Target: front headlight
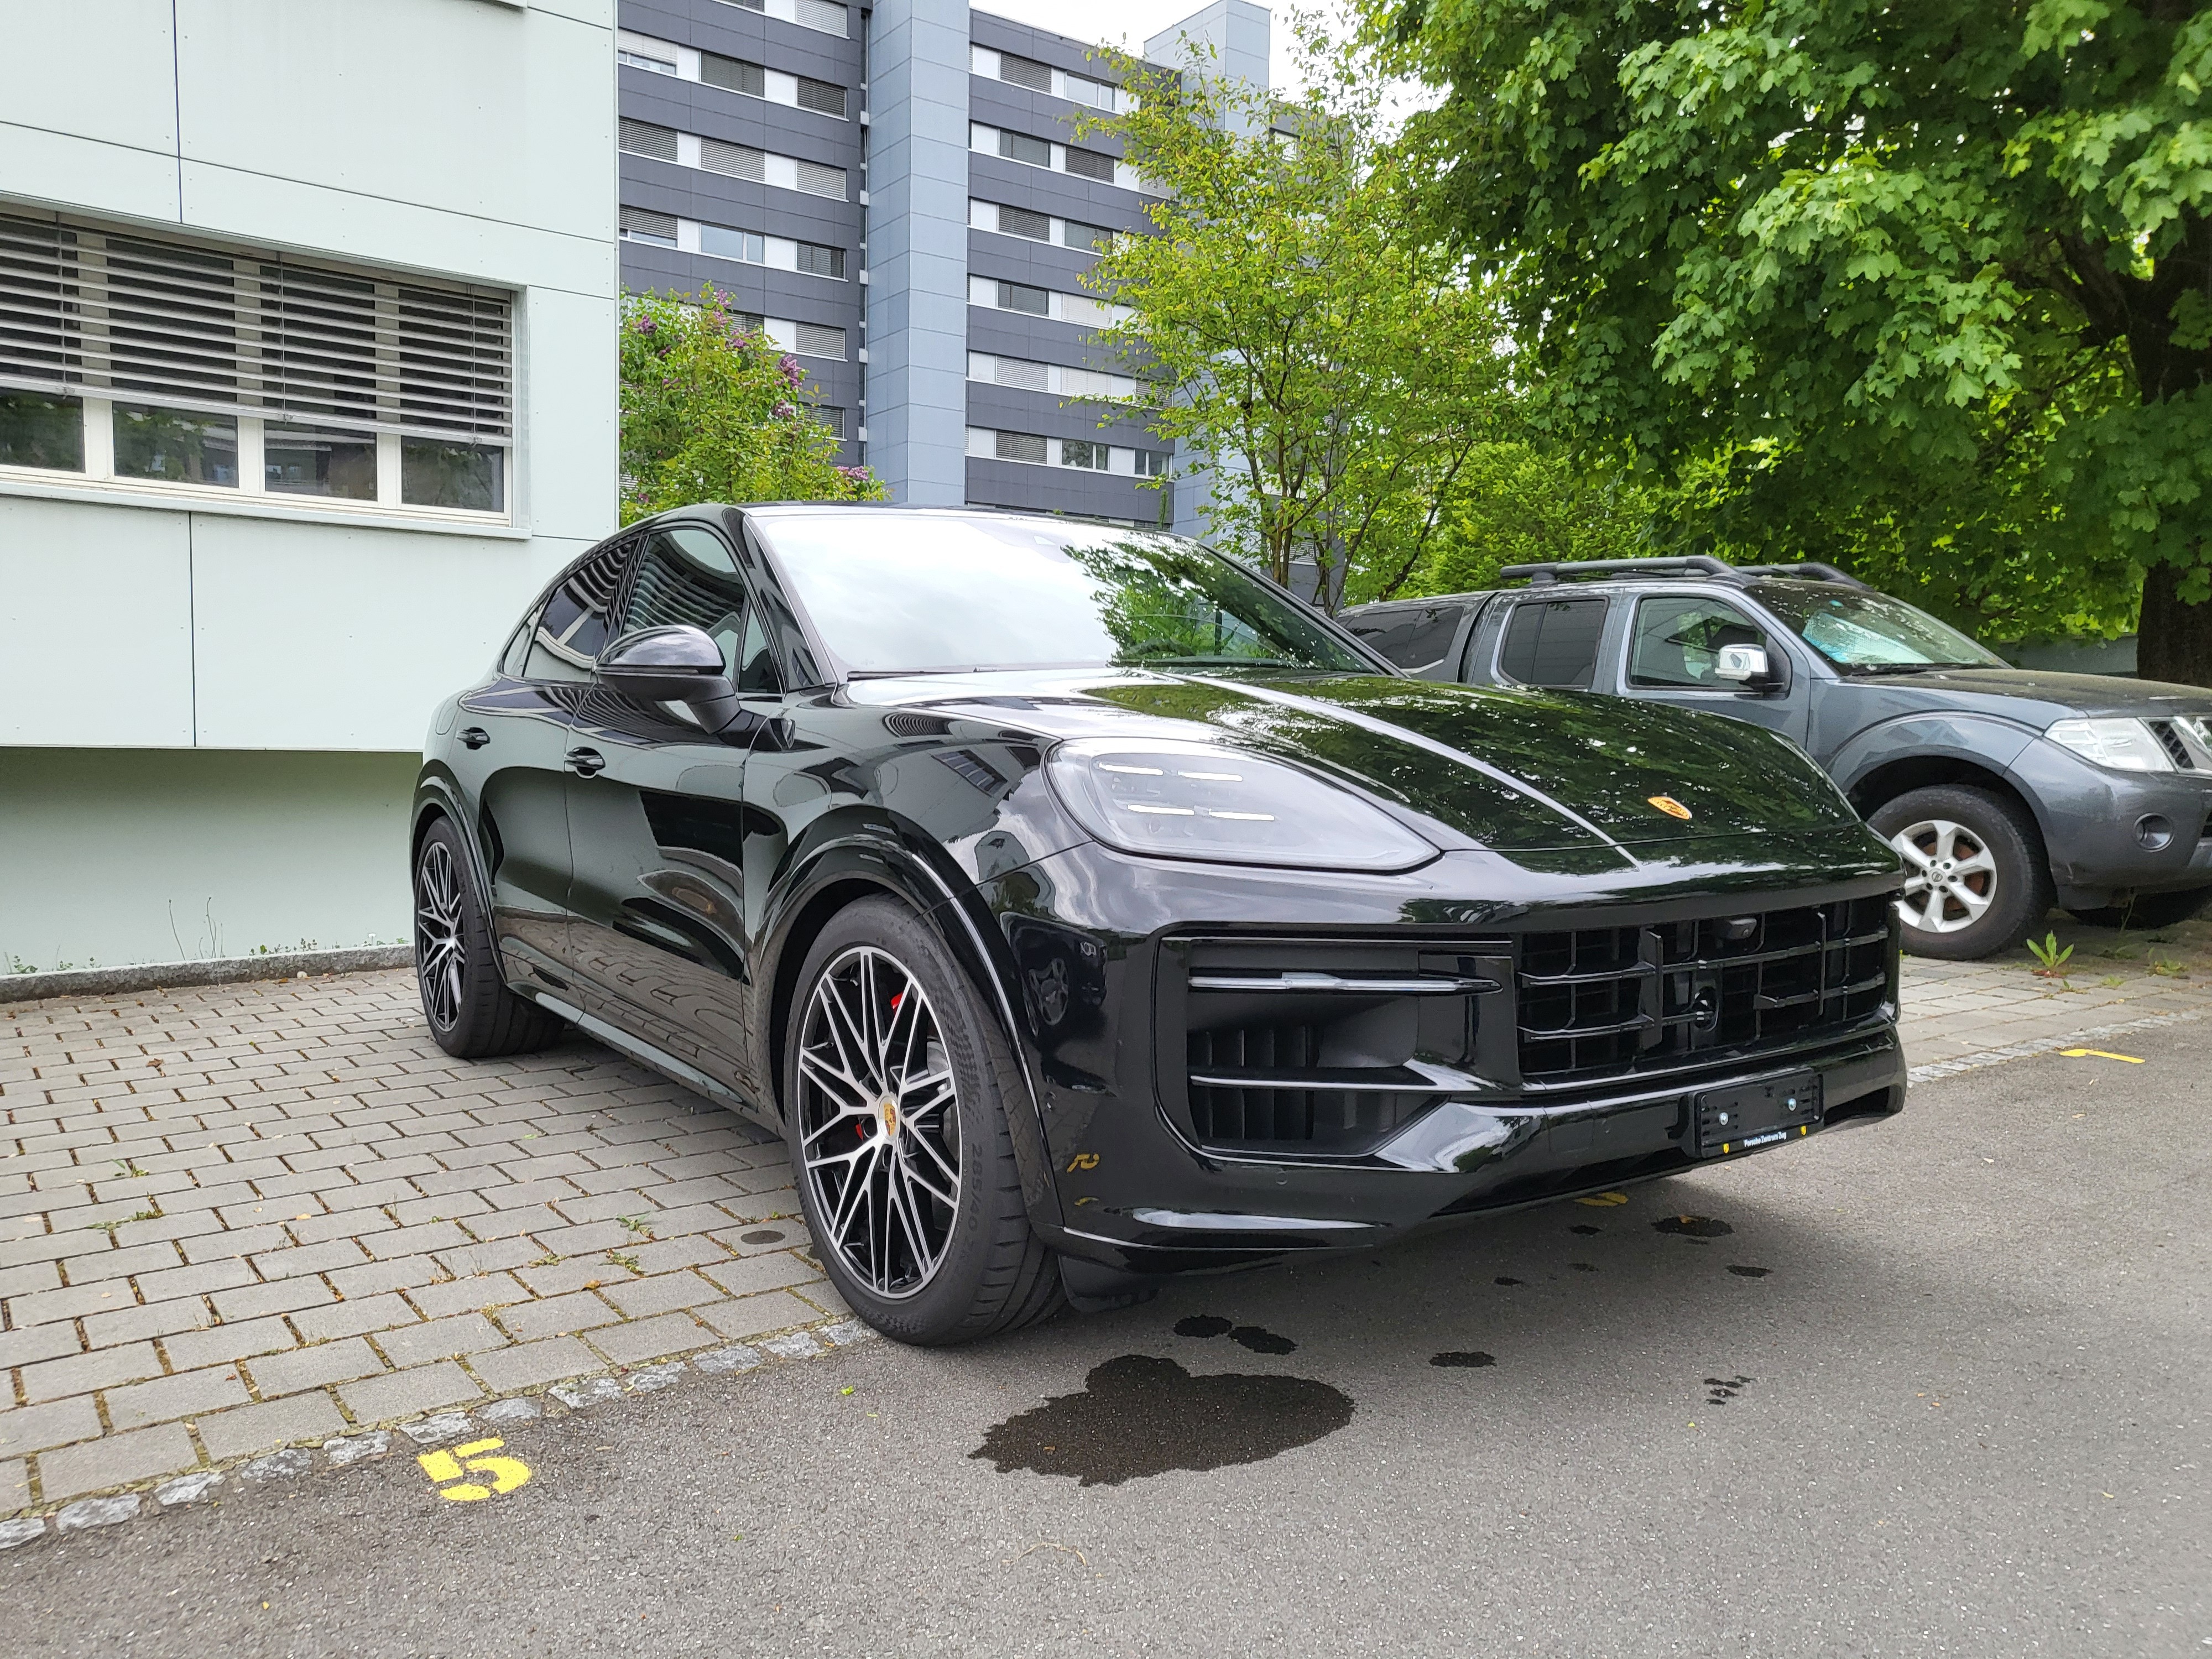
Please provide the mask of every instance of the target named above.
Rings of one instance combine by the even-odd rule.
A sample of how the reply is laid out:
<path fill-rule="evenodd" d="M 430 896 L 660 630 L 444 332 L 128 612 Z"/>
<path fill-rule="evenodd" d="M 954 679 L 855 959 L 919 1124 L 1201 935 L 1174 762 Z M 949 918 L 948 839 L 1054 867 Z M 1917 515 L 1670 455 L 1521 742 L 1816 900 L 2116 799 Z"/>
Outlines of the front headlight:
<path fill-rule="evenodd" d="M 2136 718 L 2063 719 L 2045 730 L 2045 737 L 2096 763 L 2113 769 L 2139 772 L 2165 772 L 2175 769 L 2171 758 L 2146 723 Z"/>
<path fill-rule="evenodd" d="M 1085 829 L 1109 846 L 1139 854 L 1287 867 L 1386 872 L 1409 870 L 1437 856 L 1437 849 L 1372 805 L 1296 767 L 1238 751 L 1205 744 L 1125 738 L 1091 738 L 1064 742 L 1051 755 L 1047 769 L 1060 799 Z"/>

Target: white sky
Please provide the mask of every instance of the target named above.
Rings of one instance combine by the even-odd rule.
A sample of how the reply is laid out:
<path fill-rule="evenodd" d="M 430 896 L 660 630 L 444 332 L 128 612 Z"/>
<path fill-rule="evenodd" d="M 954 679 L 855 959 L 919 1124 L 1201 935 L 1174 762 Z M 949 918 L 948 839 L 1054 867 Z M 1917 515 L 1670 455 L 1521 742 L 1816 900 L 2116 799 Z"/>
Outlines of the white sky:
<path fill-rule="evenodd" d="M 1132 51 L 1140 50 L 1144 40 L 1200 10 L 1206 0 L 992 0 L 976 8 L 1088 42 L 1122 46 Z M 1278 88 L 1286 85 L 1291 74 L 1287 30 L 1279 12 L 1271 32 L 1271 83 Z"/>

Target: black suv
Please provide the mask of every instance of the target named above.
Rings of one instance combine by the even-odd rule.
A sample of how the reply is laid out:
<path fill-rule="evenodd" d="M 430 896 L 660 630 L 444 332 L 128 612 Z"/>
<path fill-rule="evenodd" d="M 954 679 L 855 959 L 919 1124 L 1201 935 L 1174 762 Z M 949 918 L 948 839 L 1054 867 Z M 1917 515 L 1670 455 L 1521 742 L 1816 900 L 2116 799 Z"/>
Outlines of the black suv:
<path fill-rule="evenodd" d="M 1516 588 L 1353 607 L 1340 619 L 1356 635 L 1418 678 L 1487 685 L 1573 689 L 1732 716 L 1784 734 L 1807 749 L 1905 861 L 1905 945 L 1917 954 L 1975 958 L 2018 944 L 2056 902 L 2086 921 L 2158 927 L 2197 915 L 2212 893 L 2212 691 L 2175 684 L 2016 669 L 1949 626 L 1828 566 L 1734 567 L 1709 556 L 1515 566 L 1500 572 Z"/>
<path fill-rule="evenodd" d="M 522 616 L 492 669 L 435 712 L 414 806 L 417 970 L 431 1030 L 451 1054 L 489 1056 L 584 1031 L 781 1131 L 823 1266 L 861 1317 L 902 1340 L 945 1343 L 1013 1328 L 1061 1305 L 1130 1297 L 1153 1275 L 1379 1243 L 1427 1222 L 1660 1176 L 1899 1111 L 1906 1082 L 1895 1030 L 1897 860 L 1797 748 L 1741 725 L 1550 693 L 1419 684 L 1272 584 L 1184 539 L 1062 519 L 979 511 L 791 504 L 687 509 L 632 527 L 566 569 Z"/>

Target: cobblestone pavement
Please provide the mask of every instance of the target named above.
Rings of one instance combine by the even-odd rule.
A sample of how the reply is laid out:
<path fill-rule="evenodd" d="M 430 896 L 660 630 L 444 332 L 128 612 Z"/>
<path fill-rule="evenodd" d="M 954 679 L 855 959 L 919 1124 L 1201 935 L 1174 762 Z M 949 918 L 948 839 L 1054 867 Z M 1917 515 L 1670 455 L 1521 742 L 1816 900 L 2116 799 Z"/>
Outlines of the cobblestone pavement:
<path fill-rule="evenodd" d="M 294 1447 L 849 1316 L 811 1258 L 781 1146 L 717 1106 L 585 1042 L 500 1062 L 456 1062 L 431 1043 L 404 970 L 0 1007 L 0 1516 L 24 1514 Z M 1905 1000 L 1908 1057 L 1939 1067 L 2118 1024 L 2212 1012 L 2212 927 L 2194 923 L 2155 944 L 2062 926 L 2077 947 L 2064 981 L 2035 977 L 2027 955 L 1972 965 L 1908 961 Z"/>

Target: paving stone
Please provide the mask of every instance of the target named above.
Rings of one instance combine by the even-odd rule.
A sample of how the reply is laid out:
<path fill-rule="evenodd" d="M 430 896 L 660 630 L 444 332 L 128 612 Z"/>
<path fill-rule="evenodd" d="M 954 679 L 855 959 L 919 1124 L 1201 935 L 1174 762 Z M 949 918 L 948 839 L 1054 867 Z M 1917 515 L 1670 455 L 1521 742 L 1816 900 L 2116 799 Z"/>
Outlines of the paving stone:
<path fill-rule="evenodd" d="M 258 1316 L 286 1314 L 331 1304 L 336 1300 L 335 1293 L 318 1278 L 297 1277 L 215 1292 L 210 1298 L 225 1322 L 241 1321 Z"/>
<path fill-rule="evenodd" d="M 403 1425 L 402 1431 L 417 1444 L 434 1445 L 455 1440 L 470 1432 L 473 1426 L 472 1419 L 466 1412 L 449 1412 L 434 1415 L 414 1423 Z"/>
<path fill-rule="evenodd" d="M 388 1455 L 392 1439 L 389 1431 L 377 1431 L 351 1437 L 334 1437 L 325 1442 L 323 1450 L 333 1467 L 343 1468 Z"/>
<path fill-rule="evenodd" d="M 30 1501 L 27 1460 L 19 1459 L 0 1460 L 0 1511 L 11 1511 L 27 1505 Z"/>
<path fill-rule="evenodd" d="M 678 1360 L 635 1370 L 623 1379 L 626 1390 L 635 1394 L 648 1394 L 657 1392 L 676 1382 L 686 1370 L 684 1362 Z"/>
<path fill-rule="evenodd" d="M 379 1335 L 378 1345 L 397 1366 L 404 1367 L 433 1359 L 477 1353 L 507 1346 L 508 1339 L 479 1313 L 471 1313 L 387 1331 Z"/>
<path fill-rule="evenodd" d="M 530 1293 L 508 1274 L 495 1273 L 422 1285 L 410 1290 L 408 1297 L 429 1317 L 438 1319 L 459 1313 L 480 1311 L 527 1299 Z"/>
<path fill-rule="evenodd" d="M 92 1398 L 86 1394 L 50 1402 L 0 1412 L 0 1455 L 32 1453 L 98 1435 L 103 1431 Z"/>
<path fill-rule="evenodd" d="M 125 1430 L 248 1403 L 251 1399 L 233 1367 L 219 1366 L 166 1376 L 127 1387 L 106 1389 L 105 1398 L 111 1430 Z"/>
<path fill-rule="evenodd" d="M 822 1277 L 817 1270 L 793 1254 L 786 1253 L 758 1255 L 741 1261 L 706 1267 L 700 1271 L 733 1296 L 740 1296 L 808 1283 Z"/>
<path fill-rule="evenodd" d="M 827 1279 L 796 1286 L 797 1293 L 832 1316 L 847 1319 L 853 1317 L 854 1311 Z"/>
<path fill-rule="evenodd" d="M 0 1334 L 0 1369 L 68 1356 L 82 1352 L 73 1325 L 64 1322 L 33 1326 Z"/>
<path fill-rule="evenodd" d="M 823 1318 L 819 1311 L 787 1291 L 778 1291 L 717 1304 L 701 1310 L 701 1316 L 726 1338 L 743 1339 L 787 1328 L 812 1323 Z"/>
<path fill-rule="evenodd" d="M 698 1306 L 702 1304 L 722 1299 L 722 1291 L 695 1273 L 676 1273 L 606 1285 L 601 1293 L 633 1319 Z"/>
<path fill-rule="evenodd" d="M 232 1361 L 294 1347 L 298 1345 L 291 1329 L 281 1317 L 269 1317 L 217 1326 L 204 1331 L 182 1333 L 165 1339 L 163 1346 L 173 1365 L 184 1370 L 221 1361 Z"/>
<path fill-rule="evenodd" d="M 622 1398 L 622 1386 L 613 1378 L 602 1376 L 556 1384 L 547 1392 L 572 1409 L 581 1409 L 595 1404 Z"/>
<path fill-rule="evenodd" d="M 112 1497 L 83 1500 L 67 1505 L 55 1516 L 55 1531 L 62 1534 L 117 1524 L 134 1518 L 142 1511 L 142 1498 L 135 1492 Z"/>
<path fill-rule="evenodd" d="M 15 1520 L 0 1521 L 0 1551 L 15 1548 L 45 1536 L 47 1528 L 44 1517 L 27 1517 Z"/>
<path fill-rule="evenodd" d="M 714 1345 L 717 1333 L 703 1328 L 685 1314 L 674 1313 L 647 1319 L 600 1328 L 588 1334 L 592 1345 L 617 1364 L 631 1364 L 666 1355 L 684 1352 Z"/>
<path fill-rule="evenodd" d="M 38 1462 L 46 1501 L 52 1502 L 193 1468 L 200 1461 L 182 1424 L 173 1424 L 129 1432 L 107 1434 L 104 1438 L 43 1453 Z"/>
<path fill-rule="evenodd" d="M 724 1374 L 757 1366 L 763 1363 L 763 1357 L 756 1349 L 742 1345 L 734 1345 L 696 1356 L 690 1362 L 698 1371 L 708 1374 Z"/>
<path fill-rule="evenodd" d="M 178 1332 L 204 1329 L 216 1322 L 205 1303 L 198 1297 L 185 1297 L 148 1306 L 131 1306 L 88 1317 L 83 1322 L 88 1342 L 95 1348 L 171 1335 Z"/>
<path fill-rule="evenodd" d="M 292 1350 L 246 1361 L 244 1365 L 264 1399 L 382 1374 L 388 1367 L 364 1339 L 355 1337 Z"/>
<path fill-rule="evenodd" d="M 362 1334 L 419 1322 L 419 1314 L 398 1295 L 386 1293 L 301 1311 L 293 1316 L 292 1323 L 310 1342 Z"/>
<path fill-rule="evenodd" d="M 621 1316 L 592 1291 L 578 1291 L 568 1295 L 518 1302 L 499 1310 L 496 1316 L 501 1325 L 516 1338 L 527 1339 L 577 1332 L 614 1322 Z"/>
<path fill-rule="evenodd" d="M 507 1393 L 604 1369 L 605 1363 L 574 1336 L 561 1336 L 544 1340 L 526 1343 L 475 1356 L 471 1362 L 473 1370 L 495 1392 Z"/>
<path fill-rule="evenodd" d="M 543 1416 L 543 1406 L 538 1400 L 526 1395 L 496 1401 L 479 1410 L 475 1415 L 483 1422 L 488 1424 L 509 1423 L 535 1419 Z"/>
<path fill-rule="evenodd" d="M 24 1398 L 30 1402 L 50 1401 L 96 1389 L 162 1375 L 162 1368 L 150 1343 L 142 1342 L 76 1354 L 24 1367 L 20 1374 Z"/>
<path fill-rule="evenodd" d="M 764 1340 L 760 1346 L 768 1352 L 781 1357 L 795 1358 L 811 1358 L 823 1351 L 811 1333 L 799 1331 Z"/>
<path fill-rule="evenodd" d="M 201 1417 L 196 1421 L 199 1436 L 210 1457 L 222 1461 L 265 1450 L 297 1440 L 322 1439 L 342 1431 L 345 1425 L 336 1407 L 324 1393 L 313 1393 Z"/>
<path fill-rule="evenodd" d="M 357 1421 L 368 1425 L 480 1399 L 483 1391 L 456 1363 L 447 1360 L 349 1384 L 340 1389 L 340 1398 Z"/>
<path fill-rule="evenodd" d="M 314 1453 L 304 1448 L 290 1448 L 260 1458 L 246 1464 L 239 1471 L 241 1476 L 248 1480 L 263 1481 L 294 1478 L 309 1472 L 314 1466 Z"/>
<path fill-rule="evenodd" d="M 873 1339 L 877 1333 L 857 1320 L 848 1320 L 823 1328 L 819 1334 L 836 1346 L 849 1346 Z"/>
<path fill-rule="evenodd" d="M 225 1476 L 218 1471 L 205 1470 L 170 1480 L 155 1487 L 152 1495 L 163 1510 L 186 1506 L 203 1501 L 224 1484 Z"/>

